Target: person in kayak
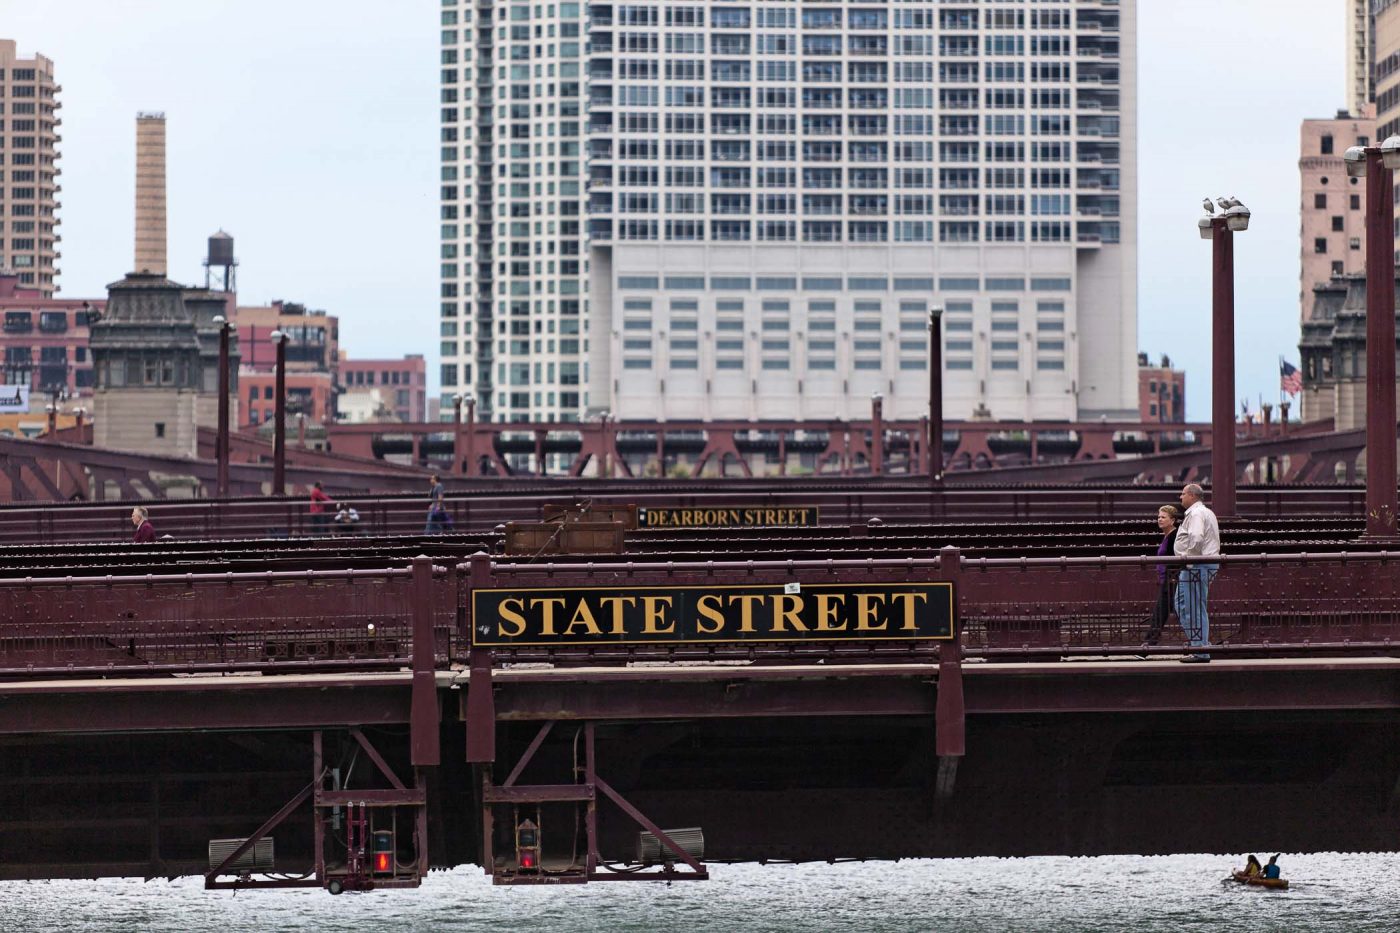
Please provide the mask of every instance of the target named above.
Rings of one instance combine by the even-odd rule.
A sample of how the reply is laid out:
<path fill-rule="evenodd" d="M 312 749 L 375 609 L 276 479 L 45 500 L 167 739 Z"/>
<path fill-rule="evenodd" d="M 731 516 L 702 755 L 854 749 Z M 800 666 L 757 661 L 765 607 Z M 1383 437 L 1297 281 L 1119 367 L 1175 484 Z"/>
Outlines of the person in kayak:
<path fill-rule="evenodd" d="M 1244 874 L 1248 877 L 1258 877 L 1263 871 L 1262 865 L 1254 854 L 1249 854 Z"/>
<path fill-rule="evenodd" d="M 1281 876 L 1281 869 L 1277 862 L 1279 855 L 1275 853 L 1263 869 L 1264 877 L 1270 879 L 1279 879 Z"/>

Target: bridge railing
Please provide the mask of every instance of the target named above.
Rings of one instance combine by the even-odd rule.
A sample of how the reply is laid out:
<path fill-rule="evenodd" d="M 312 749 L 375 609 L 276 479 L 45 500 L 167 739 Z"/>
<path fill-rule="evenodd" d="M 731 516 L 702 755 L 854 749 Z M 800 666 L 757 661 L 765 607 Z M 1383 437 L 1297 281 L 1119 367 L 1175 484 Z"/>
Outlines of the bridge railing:
<path fill-rule="evenodd" d="M 205 671 L 320 671 L 409 667 L 412 660 L 415 611 L 430 617 L 434 656 L 441 667 L 453 654 L 454 611 L 449 600 L 426 605 L 415 594 L 411 569 L 0 579 L 0 674 L 27 675 L 186 673 Z"/>
<path fill-rule="evenodd" d="M 826 482 L 805 489 L 797 478 L 780 485 L 745 484 L 727 491 L 699 481 L 666 486 L 665 481 L 599 484 L 598 488 L 577 484 L 540 488 L 527 485 L 449 494 L 446 504 L 455 530 L 487 531 L 504 522 L 537 520 L 545 504 L 587 498 L 597 503 L 676 508 L 730 506 L 817 507 L 821 525 L 854 525 L 877 518 L 887 523 L 981 521 L 1154 519 L 1157 506 L 1175 500 L 1176 490 L 1166 487 L 949 487 L 932 494 L 923 487 L 898 489 L 853 485 L 843 489 Z M 129 541 L 133 532 L 130 517 L 133 504 L 146 504 L 158 535 L 170 535 L 179 540 L 216 540 L 337 534 L 341 529 L 330 523 L 317 525 L 305 497 L 216 500 L 164 500 L 141 503 L 77 503 L 0 507 L 0 544 Z M 1346 487 L 1240 487 L 1238 499 L 1241 515 L 1253 519 L 1285 518 L 1307 515 L 1363 515 L 1364 490 Z M 426 529 L 427 493 L 422 495 L 345 497 L 361 517 L 356 529 L 361 534 L 418 534 Z"/>
<path fill-rule="evenodd" d="M 963 642 L 969 655 L 988 658 L 1181 653 L 1188 639 L 1180 616 L 1191 626 L 1205 608 L 1211 652 L 1265 654 L 1375 650 L 1400 652 L 1400 552 L 1378 552 L 1226 555 L 1216 559 L 1136 557 L 971 558 L 961 562 Z M 1202 607 L 1198 593 L 1187 585 L 1179 607 L 1172 586 L 1172 615 L 1161 628 L 1161 645 L 1144 645 L 1151 630 L 1151 615 L 1162 583 L 1156 569 L 1162 566 L 1169 579 L 1202 563 L 1219 565 Z"/>
<path fill-rule="evenodd" d="M 535 591 L 548 598 L 567 588 L 716 587 L 843 587 L 953 583 L 961 652 L 972 658 L 1054 661 L 1065 657 L 1179 654 L 1188 649 L 1177 619 L 1166 619 L 1159 645 L 1144 645 L 1160 586 L 1156 568 L 1177 570 L 1201 563 L 1194 559 L 1148 557 L 966 558 L 949 547 L 938 558 L 653 562 L 496 562 L 484 554 L 452 569 L 433 569 L 428 558 L 415 559 L 415 569 L 181 574 L 0 579 L 0 676 L 128 675 L 214 671 L 317 671 L 446 667 L 471 661 L 472 593 L 480 587 Z M 1291 656 L 1345 653 L 1400 654 L 1400 552 L 1226 555 L 1208 595 L 1210 651 L 1224 655 Z M 707 641 L 689 643 L 534 645 L 492 649 L 493 663 L 600 663 L 718 661 L 894 662 L 935 659 L 945 641 L 889 641 L 793 637 L 787 640 Z M 414 629 L 430 637 L 433 651 L 414 657 Z"/>

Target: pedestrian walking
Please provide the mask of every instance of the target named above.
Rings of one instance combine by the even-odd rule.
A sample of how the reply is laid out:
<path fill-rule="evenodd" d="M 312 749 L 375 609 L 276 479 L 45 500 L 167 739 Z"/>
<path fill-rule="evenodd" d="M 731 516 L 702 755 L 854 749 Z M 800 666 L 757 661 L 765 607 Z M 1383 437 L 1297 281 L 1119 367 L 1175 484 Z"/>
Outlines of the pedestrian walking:
<path fill-rule="evenodd" d="M 327 504 L 331 502 L 331 498 L 323 491 L 321 481 L 315 481 L 311 490 L 309 510 L 314 533 L 324 534 L 329 523 L 330 515 L 326 510 Z"/>
<path fill-rule="evenodd" d="M 427 519 L 424 530 L 424 534 L 438 534 L 444 531 L 448 518 L 444 503 L 445 491 L 438 474 L 434 473 L 430 478 L 430 500 L 428 506 Z"/>
<path fill-rule="evenodd" d="M 153 525 L 150 521 L 148 511 L 145 507 L 138 506 L 133 509 L 131 516 L 131 520 L 136 529 L 133 539 L 133 543 L 150 543 L 156 541 L 156 533 Z"/>
<path fill-rule="evenodd" d="M 1186 564 L 1180 568 L 1175 603 L 1177 614 L 1189 645 L 1199 649 L 1209 644 L 1209 622 L 1207 610 L 1208 591 L 1219 569 L 1218 560 Z M 1192 482 L 1183 488 L 1179 498 L 1185 510 L 1174 546 L 1176 556 L 1218 558 L 1220 554 L 1219 526 L 1216 515 L 1204 505 L 1202 487 Z M 1180 660 L 1187 663 L 1205 663 L 1210 661 L 1210 655 L 1200 650 Z"/>

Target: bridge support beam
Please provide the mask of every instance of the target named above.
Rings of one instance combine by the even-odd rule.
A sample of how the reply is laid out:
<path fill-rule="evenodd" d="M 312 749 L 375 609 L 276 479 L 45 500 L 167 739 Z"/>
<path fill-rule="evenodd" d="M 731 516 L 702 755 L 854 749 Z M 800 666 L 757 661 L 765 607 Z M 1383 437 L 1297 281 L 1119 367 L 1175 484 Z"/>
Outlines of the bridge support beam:
<path fill-rule="evenodd" d="M 958 611 L 960 564 L 960 550 L 954 546 L 940 549 L 940 578 L 952 583 L 952 601 L 953 638 L 939 645 L 939 653 L 935 721 L 935 748 L 938 761 L 935 792 L 937 799 L 947 799 L 952 795 L 958 762 L 965 755 L 966 735 L 966 722 L 962 672 L 961 628 Z"/>

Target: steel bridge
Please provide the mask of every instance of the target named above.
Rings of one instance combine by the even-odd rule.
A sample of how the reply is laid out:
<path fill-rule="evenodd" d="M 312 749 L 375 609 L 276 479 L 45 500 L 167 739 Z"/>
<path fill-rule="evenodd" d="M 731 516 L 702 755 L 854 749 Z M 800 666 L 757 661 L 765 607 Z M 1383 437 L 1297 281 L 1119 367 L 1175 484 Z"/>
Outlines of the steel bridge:
<path fill-rule="evenodd" d="M 1186 851 L 1392 849 L 1400 819 L 1400 554 L 1365 536 L 1356 489 L 1242 488 L 1240 518 L 1223 523 L 1223 567 L 1210 595 L 1211 665 L 1181 665 L 1182 633 L 1143 643 L 1159 567 L 1191 561 L 1156 558 L 1150 516 L 1168 488 L 1002 490 L 830 489 L 789 479 L 786 492 L 733 480 L 701 492 L 623 492 L 564 506 L 526 488 L 509 495 L 488 486 L 453 498 L 454 534 L 422 535 L 422 498 L 382 497 L 365 502 L 366 525 L 353 535 L 324 534 L 284 500 L 168 502 L 153 515 L 179 537 L 141 547 L 120 543 L 112 504 L 0 509 L 0 531 L 8 564 L 0 595 L 0 876 L 11 878 L 205 875 L 208 887 L 313 885 L 337 890 L 415 886 L 429 868 L 474 863 L 503 884 L 703 878 L 722 875 L 724 861 Z M 792 517 L 805 496 L 816 525 L 640 528 L 646 509 L 679 508 L 712 518 L 755 508 Z M 726 609 L 724 637 L 663 637 L 687 594 Z M 915 592 L 948 593 L 947 631 L 914 614 Z M 535 599 L 540 639 L 492 642 Z M 903 622 L 919 637 L 883 638 L 879 630 Z M 879 614 L 902 599 L 909 615 Z"/>
<path fill-rule="evenodd" d="M 330 452 L 293 444 L 285 448 L 287 490 L 304 491 L 317 480 L 337 494 L 358 495 L 404 491 L 420 486 L 430 470 L 465 479 L 494 478 L 520 483 L 590 478 L 677 479 L 711 477 L 928 477 L 928 422 L 893 422 L 876 418 L 862 422 L 686 422 L 635 424 L 446 423 L 335 425 L 329 431 Z M 1212 428 L 1199 424 L 949 422 L 942 433 L 947 484 L 1205 482 L 1211 480 Z M 200 428 L 199 460 L 92 448 L 91 424 L 56 432 L 52 440 L 0 439 L 0 502 L 150 499 L 213 496 L 217 491 L 216 432 Z M 1236 425 L 1234 451 L 1237 480 L 1245 485 L 1355 482 L 1365 431 L 1333 431 L 1331 421 L 1305 425 Z M 228 495 L 255 496 L 274 491 L 274 446 L 256 435 L 231 434 Z"/>

